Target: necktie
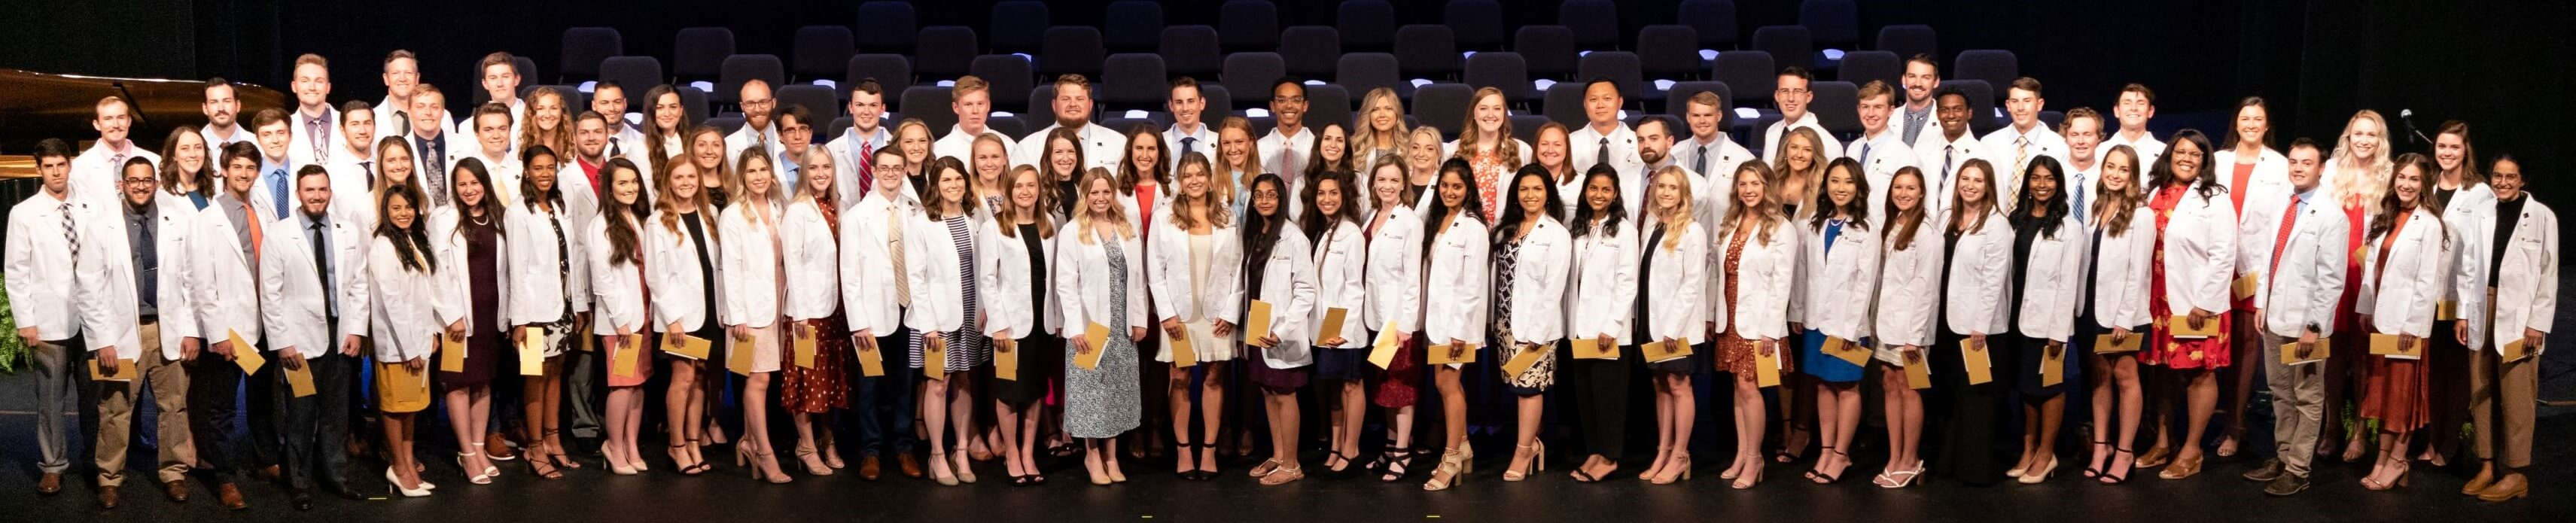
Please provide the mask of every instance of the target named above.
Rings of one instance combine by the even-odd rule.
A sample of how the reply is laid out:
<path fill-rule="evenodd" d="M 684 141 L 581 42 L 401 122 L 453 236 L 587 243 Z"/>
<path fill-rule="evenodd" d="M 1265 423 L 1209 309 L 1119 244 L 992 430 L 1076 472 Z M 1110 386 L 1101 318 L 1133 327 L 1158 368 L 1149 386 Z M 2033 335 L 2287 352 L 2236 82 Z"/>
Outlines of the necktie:
<path fill-rule="evenodd" d="M 857 147 L 850 150 L 853 164 L 857 166 L 857 175 L 856 186 L 860 189 L 857 194 L 864 195 L 873 189 L 872 159 L 873 149 L 868 139 L 860 139 Z"/>
<path fill-rule="evenodd" d="M 889 255 L 893 270 L 892 277 L 897 294 L 896 301 L 899 306 L 907 307 L 911 305 L 910 291 L 906 267 L 906 254 L 903 243 L 905 225 L 898 210 L 898 206 L 890 203 L 887 207 L 888 216 L 886 223 L 888 230 Z"/>
<path fill-rule="evenodd" d="M 2282 212 L 2283 217 L 2277 231 L 2270 261 L 2265 274 L 2273 276 L 2273 281 L 2277 281 L 2277 270 L 2283 251 L 2295 228 L 2299 200 L 2294 196 Z M 2271 282 L 2266 281 L 2267 288 Z"/>
<path fill-rule="evenodd" d="M 1707 172 L 1707 163 L 1709 155 L 1716 146 L 1712 145 L 1703 145 L 1696 151 L 1692 172 L 1705 175 Z"/>
<path fill-rule="evenodd" d="M 622 157 L 622 148 L 619 140 L 611 139 L 608 143 L 608 155 L 611 157 Z"/>
<path fill-rule="evenodd" d="M 250 243 L 248 249 L 253 268 L 257 266 L 261 247 L 264 238 L 261 221 L 257 216 L 255 211 L 248 202 L 244 202 L 244 210 Z"/>
<path fill-rule="evenodd" d="M 2090 219 L 2085 202 L 2087 193 L 2091 191 L 2086 189 L 2087 174 L 2079 171 L 2074 174 L 2074 182 L 2070 191 L 2072 195 L 2071 201 L 2073 205 L 2072 212 L 2078 218 L 2079 222 L 2085 222 Z"/>
<path fill-rule="evenodd" d="M 314 152 L 314 161 L 320 162 L 328 158 L 328 151 L 327 142 L 330 129 L 327 125 L 329 119 L 325 117 L 307 117 L 305 121 L 310 142 Z"/>
<path fill-rule="evenodd" d="M 1611 156 L 1609 145 L 1609 141 L 1606 136 L 1600 140 L 1599 147 L 1596 153 L 1596 158 L 1595 167 L 1608 164 Z"/>
<path fill-rule="evenodd" d="M 74 222 L 70 203 L 66 201 L 59 204 L 58 209 L 63 236 L 66 242 L 70 246 L 74 257 L 77 261 L 79 246 L 77 229 Z"/>
<path fill-rule="evenodd" d="M 361 171 L 371 188 L 376 182 L 377 176 L 375 171 L 372 166 L 373 161 L 360 161 Z"/>
<path fill-rule="evenodd" d="M 1937 182 L 1937 186 L 1942 188 L 1942 192 L 1936 193 L 1936 201 L 1946 204 L 1946 200 L 1949 196 L 1949 188 L 1953 182 L 1952 178 L 1955 160 L 1955 146 L 1945 144 L 1944 151 L 1944 158 L 1940 178 Z"/>
<path fill-rule="evenodd" d="M 275 210 L 275 216 L 271 219 L 284 219 L 289 208 L 290 208 L 286 186 L 286 172 L 283 168 L 274 170 L 269 173 L 268 179 L 272 204 Z M 255 212 L 251 212 L 252 222 L 258 221 Z"/>
<path fill-rule="evenodd" d="M 1181 140 L 1182 146 L 1178 157 L 1185 157 L 1193 151 L 1195 141 L 1195 137 L 1185 136 Z"/>
<path fill-rule="evenodd" d="M 327 230 L 322 222 L 317 221 L 308 226 L 312 255 L 317 277 L 325 302 L 326 317 L 334 318 L 338 317 L 336 309 L 336 293 L 332 291 L 331 280 L 331 269 L 327 238 Z"/>
<path fill-rule="evenodd" d="M 1857 160 L 1865 169 L 1869 161 L 1868 157 L 1871 147 L 1871 143 L 1867 141 L 1863 141 L 1858 155 Z"/>
<path fill-rule="evenodd" d="M 2024 135 L 2015 138 L 2015 160 L 2013 164 L 2007 167 L 2017 172 L 2024 166 L 2027 161 L 2027 151 L 2028 137 Z"/>

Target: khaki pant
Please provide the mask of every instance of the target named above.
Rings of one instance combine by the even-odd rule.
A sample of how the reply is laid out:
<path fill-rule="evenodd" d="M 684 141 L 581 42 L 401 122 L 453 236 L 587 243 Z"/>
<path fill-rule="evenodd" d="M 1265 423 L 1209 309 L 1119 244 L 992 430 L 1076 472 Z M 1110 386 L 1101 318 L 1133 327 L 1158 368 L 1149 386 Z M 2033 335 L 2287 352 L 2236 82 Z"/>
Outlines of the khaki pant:
<path fill-rule="evenodd" d="M 158 411 L 158 481 L 165 482 L 182 480 L 196 459 L 190 432 L 186 395 L 188 380 L 185 367 L 162 356 L 158 322 L 139 325 L 140 356 L 134 365 L 119 369 L 119 374 L 135 380 L 129 381 L 98 381 L 100 419 L 95 461 L 101 486 L 113 487 L 122 484 L 132 429 L 135 397 L 149 387 Z"/>
<path fill-rule="evenodd" d="M 2522 468 L 2530 465 L 2536 400 L 2538 356 L 2508 363 L 2494 349 L 2471 350 L 2470 363 L 2470 391 L 2472 420 L 2475 434 L 2474 451 L 2479 458 L 2499 461 L 2506 467 Z"/>
<path fill-rule="evenodd" d="M 2276 457 L 2290 474 L 2307 477 L 2321 433 L 2327 361 L 2297 365 L 2284 365 L 2281 358 L 2282 347 L 2297 344 L 2298 338 L 2277 336 L 2266 331 L 2263 336 L 2265 350 L 2252 355 L 2264 362 L 2265 375 L 2272 394 L 2272 409 L 2275 414 Z M 2312 348 L 2316 356 L 2325 356 L 2329 350 L 2323 342 Z"/>

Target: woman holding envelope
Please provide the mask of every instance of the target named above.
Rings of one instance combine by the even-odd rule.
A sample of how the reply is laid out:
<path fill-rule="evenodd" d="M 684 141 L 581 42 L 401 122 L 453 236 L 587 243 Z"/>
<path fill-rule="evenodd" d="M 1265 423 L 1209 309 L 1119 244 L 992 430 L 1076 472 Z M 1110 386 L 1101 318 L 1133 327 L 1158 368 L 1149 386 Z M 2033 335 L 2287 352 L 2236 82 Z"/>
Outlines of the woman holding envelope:
<path fill-rule="evenodd" d="M 997 375 L 987 386 L 995 401 L 995 414 L 1003 442 L 1001 451 L 1012 485 L 1027 486 L 1045 482 L 1035 462 L 1034 443 L 1040 422 L 1037 402 L 1048 394 L 1050 379 L 1060 371 L 1061 340 L 1054 335 L 1063 320 L 1048 291 L 1050 268 L 1056 265 L 1052 241 L 1056 234 L 1054 191 L 1043 182 L 1035 166 L 1018 166 L 1003 177 L 1005 200 L 982 229 L 982 245 L 988 249 L 977 272 L 986 311 L 991 314 L 984 331 L 994 342 Z M 999 374 L 1001 360 L 1013 360 L 1012 373 Z"/>
<path fill-rule="evenodd" d="M 2126 145 L 2115 145 L 2102 155 L 2097 193 L 2091 208 L 2076 211 L 2092 213 L 2093 234 L 2088 257 L 2093 264 L 2082 287 L 2092 293 L 2080 304 L 2074 343 L 2088 348 L 2091 356 L 2083 376 L 2088 382 L 2092 416 L 2092 455 L 2084 474 L 2110 486 L 2126 482 L 2136 459 L 2130 447 L 2134 442 L 2143 405 L 2138 372 L 2137 350 L 2151 322 L 2147 310 L 2148 274 L 2155 237 L 2152 220 L 2139 219 L 2145 203 L 2137 181 L 2138 152 Z"/>
<path fill-rule="evenodd" d="M 1245 345 L 1258 350 L 1248 377 L 1261 391 L 1266 400 L 1274 469 L 1259 478 L 1262 485 L 1280 485 L 1304 478 L 1297 456 L 1301 417 L 1296 391 L 1306 385 L 1309 375 L 1307 367 L 1316 361 L 1305 340 L 1310 337 L 1307 319 L 1314 306 L 1318 285 L 1307 238 L 1288 218 L 1285 184 L 1275 173 L 1258 175 L 1249 188 L 1249 211 L 1242 228 L 1247 289 L 1254 291 L 1248 298 L 1267 306 L 1251 308 L 1249 314 L 1267 313 L 1269 317 L 1250 317 L 1246 321 L 1258 330 L 1245 331 Z M 1213 479 L 1215 462 L 1201 459 L 1197 479 Z M 1312 174 L 1334 180 L 1348 176 L 1336 170 Z M 1194 153 L 1182 159 L 1185 166 L 1198 156 Z"/>
<path fill-rule="evenodd" d="M 962 444 L 974 436 L 968 427 L 973 417 L 974 394 L 973 369 L 988 364 L 992 356 L 981 327 L 985 322 L 977 287 L 976 263 L 982 247 L 976 242 L 976 199 L 969 195 L 966 167 L 952 156 L 933 160 L 925 171 L 931 190 L 923 208 L 925 219 L 906 224 L 905 263 L 912 307 L 903 321 L 915 334 L 909 363 L 929 377 L 922 385 L 920 401 L 926 443 L 930 446 L 930 476 L 945 487 L 976 481 L 965 452 L 950 453 L 944 436 L 952 432 Z"/>
<path fill-rule="evenodd" d="M 1715 366 L 1734 375 L 1733 398 L 1738 441 L 1734 459 L 1721 477 L 1732 481 L 1733 489 L 1749 489 L 1759 484 L 1765 464 L 1759 448 L 1768 418 L 1761 391 L 1766 382 L 1776 386 L 1780 376 L 1795 369 L 1782 346 L 1788 333 L 1785 318 L 1798 261 L 1797 231 L 1793 230 L 1778 194 L 1782 189 L 1771 168 L 1758 162 L 1746 162 L 1736 168 L 1733 191 L 1736 202 L 1721 220 L 1714 245 L 1722 252 L 1717 287 L 1725 293 L 1723 305 L 1711 307 L 1718 312 Z M 1685 478 L 1691 470 L 1686 456 L 1679 456 L 1669 467 L 1680 467 Z M 1674 442 L 1678 446 L 1687 446 L 1687 440 Z"/>
<path fill-rule="evenodd" d="M 1310 179 L 1302 199 L 1309 201 L 1309 208 L 1298 217 L 1297 228 L 1313 246 L 1310 260 L 1316 272 L 1316 302 L 1309 319 L 1315 327 L 1315 380 L 1326 383 L 1317 389 L 1327 407 L 1331 446 L 1341 462 L 1326 464 L 1329 473 L 1348 474 L 1351 462 L 1359 456 L 1360 431 L 1365 417 L 1364 370 L 1370 339 L 1358 314 L 1366 300 L 1367 241 L 1361 227 L 1360 188 L 1349 172 L 1335 171 Z M 1399 163 L 1390 154 L 1384 161 Z"/>
<path fill-rule="evenodd" d="M 2160 260 L 2151 273 L 2150 315 L 2164 325 L 2153 329 L 2141 357 L 2143 363 L 2166 367 L 2169 384 L 2161 402 L 2158 444 L 2137 460 L 2140 467 L 2165 464 L 2168 425 L 2161 421 L 2177 413 L 2186 415 L 2187 430 L 2167 469 L 2158 475 L 2167 480 L 2188 478 L 2201 472 L 2203 456 L 2200 440 L 2218 398 L 2215 371 L 2231 365 L 2229 311 L 2236 218 L 2224 187 L 2208 175 L 2205 160 L 2210 143 L 2198 130 L 2186 129 L 2176 133 L 2150 173 L 2148 188 L 2153 190 L 2149 204 L 2158 223 L 2159 238 L 2153 258 Z M 2175 408 L 2176 399 L 2171 391 L 2187 391 L 2187 412 Z"/>
<path fill-rule="evenodd" d="M 2368 385 L 2361 415 L 2380 424 L 2379 458 L 2361 484 L 2370 490 L 2387 490 L 2405 485 L 2412 465 L 2405 455 L 2412 432 L 2423 427 L 2431 416 L 2428 405 L 2430 372 L 2423 359 L 2429 356 L 2425 337 L 2431 333 L 2435 305 L 2450 277 L 2443 269 L 2449 234 L 2441 221 L 2442 207 L 2427 198 L 2427 177 L 2435 170 L 2433 162 L 2419 153 L 2397 155 L 2390 188 L 2366 230 L 2364 287 L 2360 298 L 2371 345 L 2367 366 Z"/>
<path fill-rule="evenodd" d="M 606 197 L 601 199 L 599 212 L 585 232 L 584 247 L 597 306 L 589 334 L 603 337 L 600 344 L 609 363 L 606 420 L 607 444 L 601 448 L 613 473 L 628 475 L 648 469 L 636 443 L 643 415 L 643 386 L 651 375 L 650 356 L 637 353 L 650 350 L 639 334 L 646 331 L 647 301 L 644 288 L 643 245 L 639 240 L 642 219 L 652 208 L 639 167 L 627 158 L 611 159 L 601 177 Z"/>
<path fill-rule="evenodd" d="M 514 286 L 509 301 L 512 346 L 524 346 L 527 336 L 539 337 L 542 373 L 524 377 L 524 425 L 535 444 L 523 450 L 532 472 L 544 478 L 561 477 L 557 468 L 578 468 L 579 464 L 564 454 L 557 428 L 562 399 L 563 353 L 579 347 L 580 321 L 586 319 L 591 297 L 587 283 L 587 264 L 580 258 L 582 246 L 572 234 L 581 231 L 572 221 L 562 191 L 556 183 L 559 164 L 555 151 L 541 145 L 530 145 L 521 154 L 524 176 L 518 191 L 523 201 L 518 211 L 507 215 L 509 249 L 521 256 L 519 262 L 508 266 Z"/>
<path fill-rule="evenodd" d="M 1092 169 L 1078 182 L 1084 202 L 1074 219 L 1074 229 L 1057 237 L 1056 252 L 1061 264 L 1054 268 L 1052 291 L 1065 317 L 1060 335 L 1067 340 L 1069 351 L 1065 368 L 1063 429 L 1069 436 L 1084 439 L 1086 469 L 1094 485 L 1105 485 L 1124 479 L 1116 458 L 1116 437 L 1139 426 L 1141 415 L 1136 342 L 1146 337 L 1147 295 L 1142 277 L 1143 251 L 1133 225 L 1127 222 L 1116 178 L 1105 169 Z"/>
<path fill-rule="evenodd" d="M 1933 342 L 1943 277 L 1941 245 L 1930 242 L 1925 229 L 1939 227 L 1938 217 L 1927 214 L 1925 180 L 1921 170 L 1910 166 L 1900 168 L 1890 176 L 1883 227 L 1881 279 L 1877 290 L 1872 327 L 1877 339 L 1873 357 L 1880 363 L 1890 454 L 1886 467 L 1872 482 L 1882 488 L 1902 488 L 1917 483 L 1925 466 L 1919 455 L 1924 416 L 1923 402 L 1914 382 L 1917 375 L 1923 376 L 1923 386 L 1930 386 L 1923 350 Z"/>
<path fill-rule="evenodd" d="M 2519 161 L 2507 154 L 2493 162 L 2489 180 L 2496 197 L 2476 211 L 2482 216 L 2470 223 L 2472 228 L 2461 232 L 2465 270 L 2455 284 L 2462 296 L 2479 301 L 2467 303 L 2459 330 L 2469 346 L 2472 418 L 2477 440 L 2473 447 L 2482 464 L 2469 486 L 2485 486 L 2476 494 L 2485 501 L 2503 501 L 2528 495 L 2530 481 L 2518 471 L 2530 465 L 2538 359 L 2556 310 L 2558 271 L 2558 228 L 2554 211 L 2529 196 Z"/>
<path fill-rule="evenodd" d="M 744 434 L 735 449 L 738 464 L 747 461 L 754 465 L 753 476 L 771 483 L 785 483 L 790 481 L 777 464 L 767 428 L 770 380 L 781 367 L 782 348 L 788 343 L 782 328 L 782 302 L 787 283 L 779 221 L 779 202 L 783 201 L 771 155 L 765 148 L 756 146 L 745 150 L 737 162 L 734 205 L 720 213 L 719 228 L 723 242 L 719 273 L 725 280 L 719 317 L 728 330 L 728 369 L 746 376 L 741 394 Z"/>
<path fill-rule="evenodd" d="M 487 484 L 500 473 L 480 444 L 490 432 L 491 384 L 497 376 L 503 351 L 516 349 L 505 345 L 510 327 L 503 314 L 512 262 L 503 231 L 506 208 L 489 184 L 490 172 L 481 160 L 468 157 L 457 162 L 450 176 L 453 206 L 435 211 L 427 224 L 430 241 L 451 264 L 441 276 L 449 291 L 471 314 L 457 320 L 465 337 L 462 357 L 443 361 L 437 379 L 445 393 L 446 410 L 460 448 L 458 463 L 473 484 Z"/>
<path fill-rule="evenodd" d="M 2380 114 L 2365 108 L 2348 119 L 2330 159 L 2325 164 L 2328 183 L 2345 219 L 2345 252 L 2358 253 L 2365 249 L 2369 218 L 2375 214 L 2389 188 L 2394 166 L 2384 138 L 2388 128 Z M 2355 397 L 2366 388 L 2366 372 L 2355 366 L 2364 362 L 2369 340 L 2365 334 L 2335 337 L 2329 345 L 2333 356 L 2328 359 L 2327 382 L 2323 412 L 2342 413 L 2346 403 L 2359 403 Z M 2341 326 L 2361 325 L 2360 291 L 2364 286 L 2362 264 L 2364 256 L 2347 256 L 2335 323 Z M 2341 432 L 2345 439 L 2339 459 L 2346 462 L 2359 462 L 2369 447 L 2364 442 L 2375 438 L 2363 427 L 2356 425 Z M 2336 445 L 2329 435 L 2344 427 L 2339 423 L 2325 425 L 2320 435 L 2321 456 L 2331 455 Z"/>
<path fill-rule="evenodd" d="M 834 172 L 835 159 L 827 148 L 809 148 L 799 167 L 818 176 L 804 176 L 795 188 L 779 224 L 780 248 L 786 283 L 781 311 L 789 321 L 786 334 L 793 364 L 781 365 L 778 390 L 780 406 L 790 414 L 799 433 L 795 456 L 810 475 L 829 475 L 842 466 L 831 422 L 813 424 L 813 417 L 848 408 L 847 358 L 851 347 L 846 318 L 840 311 L 837 240 L 841 221 L 835 176 L 819 175 Z M 810 340 L 811 350 L 798 350 L 796 340 Z"/>
<path fill-rule="evenodd" d="M 408 185 L 386 191 L 377 198 L 376 214 L 384 219 L 378 224 L 369 245 L 368 280 L 373 293 L 372 330 L 375 336 L 378 405 L 390 461 L 385 477 L 395 492 L 405 497 L 426 497 L 435 486 L 421 479 L 413 438 L 417 414 L 430 405 L 428 375 L 431 360 L 447 337 L 463 337 L 462 313 L 439 275 L 439 256 L 420 219 L 414 203 L 422 200 L 420 191 Z"/>
<path fill-rule="evenodd" d="M 1625 454 L 1630 374 L 1644 361 L 1640 350 L 1624 347 L 1636 339 L 1661 339 L 1648 323 L 1660 317 L 1662 326 L 1679 326 L 1672 337 L 1687 339 L 1695 330 L 1696 288 L 1673 288 L 1683 283 L 1669 276 L 1661 280 L 1639 276 L 1654 265 L 1655 252 L 1648 252 L 1641 262 L 1637 223 L 1627 217 L 1616 169 L 1598 164 L 1573 184 L 1582 188 L 1570 227 L 1573 240 L 1572 274 L 1565 300 L 1568 314 L 1566 331 L 1573 359 L 1566 362 L 1577 422 L 1587 458 L 1570 476 L 1584 483 L 1600 482 L 1616 471 Z M 1684 202 L 1690 198 L 1688 188 L 1666 186 L 1689 183 L 1676 167 L 1657 171 L 1647 191 L 1649 206 L 1658 214 L 1677 202 L 1663 199 L 1668 191 Z M 1661 219 L 1650 222 L 1657 244 L 1645 248 L 1677 249 L 1685 245 L 1704 254 L 1704 234 L 1693 245 L 1676 230 L 1667 231 Z M 1667 435 L 1670 427 L 1661 379 L 1656 380 L 1659 437 Z M 1672 252 L 1663 252 L 1665 274 L 1704 264 L 1673 263 Z M 1658 289 L 1687 292 L 1672 302 L 1651 299 Z M 1669 440 L 1660 442 L 1657 465 L 1669 458 Z M 1682 313 L 1667 315 L 1652 314 L 1658 307 Z"/>
<path fill-rule="evenodd" d="M 1565 292 L 1573 254 L 1572 238 L 1560 221 L 1565 207 L 1556 194 L 1554 182 L 1543 166 L 1523 165 L 1507 186 L 1511 198 L 1495 228 L 1493 261 L 1494 305 L 1491 347 L 1502 381 L 1516 397 L 1518 411 L 1515 455 L 1502 476 L 1505 481 L 1520 481 L 1544 466 L 1544 443 L 1536 438 L 1544 415 L 1544 393 L 1556 383 L 1556 344 L 1565 338 Z"/>
<path fill-rule="evenodd" d="M 1226 208 L 1211 190 L 1212 170 L 1204 155 L 1182 158 L 1177 183 L 1180 189 L 1167 206 L 1167 214 L 1154 225 L 1160 230 L 1148 235 L 1152 249 L 1145 269 L 1165 340 L 1155 360 L 1172 364 L 1166 387 L 1178 456 L 1176 472 L 1186 478 L 1213 477 L 1214 444 L 1222 418 L 1226 361 L 1236 359 L 1232 339 L 1243 301 L 1243 245 Z M 1197 372 L 1202 372 L 1203 431 L 1193 430 L 1190 382 Z M 1252 470 L 1257 477 L 1282 464 L 1266 464 Z"/>
<path fill-rule="evenodd" d="M 1395 352 L 1384 360 L 1372 403 L 1386 409 L 1387 441 L 1381 454 L 1368 467 L 1382 472 L 1381 482 L 1399 482 L 1407 476 L 1415 451 L 1412 441 L 1417 390 L 1422 377 L 1422 350 L 1415 335 L 1422 323 L 1421 304 L 1425 244 L 1422 219 L 1415 214 L 1406 162 L 1378 161 L 1369 174 L 1370 195 L 1377 204 L 1361 234 L 1367 238 L 1366 303 L 1359 314 L 1370 329 L 1371 355 L 1374 359 L 1383 338 L 1392 338 Z"/>
<path fill-rule="evenodd" d="M 2008 466 L 1995 440 L 2004 420 L 2001 410 L 2011 382 L 2018 372 L 1996 371 L 1997 361 L 2009 366 L 2014 345 L 2009 343 L 2008 290 L 2013 264 L 2014 233 L 1996 198 L 2000 189 L 1993 166 L 1982 159 L 1970 159 L 1957 168 L 1944 238 L 1948 261 L 1943 266 L 1944 303 L 1941 316 L 1944 332 L 1928 355 L 1939 403 L 1946 405 L 1932 425 L 1942 427 L 1941 448 L 1936 451 L 1941 471 L 1971 485 L 1984 486 L 2001 481 Z"/>
<path fill-rule="evenodd" d="M 1838 482 L 1851 463 L 1848 454 L 1862 409 L 1858 388 L 1869 356 L 1866 342 L 1872 326 L 1868 304 L 1875 292 L 1881 262 L 1868 207 L 1870 188 L 1857 159 L 1837 158 L 1827 164 L 1821 189 L 1815 196 L 1809 221 L 1800 228 L 1804 272 L 1808 283 L 1793 297 L 1790 317 L 1801 319 L 1790 331 L 1801 335 L 1798 368 L 1812 378 L 1822 441 L 1820 458 L 1806 476 L 1812 483 L 1827 484 Z"/>
<path fill-rule="evenodd" d="M 2021 340 L 2018 359 L 2002 367 L 2016 373 L 2013 383 L 2023 403 L 2022 457 L 2007 476 L 2018 477 L 2021 484 L 2038 484 L 2052 477 L 2059 466 L 2054 451 L 2069 383 L 2078 383 L 2080 359 L 2070 354 L 2081 293 L 2079 288 L 2087 244 L 2083 223 L 2076 218 L 2063 191 L 2062 166 L 2054 157 L 2042 156 L 2031 160 L 2020 178 L 2024 184 L 2009 220 L 2015 235 L 2015 258 L 2023 261 L 2012 274 L 2012 296 L 2019 297 L 2011 318 L 2015 333 Z"/>
<path fill-rule="evenodd" d="M 1462 481 L 1471 470 L 1473 451 L 1466 438 L 1466 398 L 1460 380 L 1465 362 L 1473 359 L 1475 340 L 1483 340 L 1489 312 L 1486 301 L 1489 274 L 1489 246 L 1484 206 L 1475 187 L 1470 167 L 1465 160 L 1453 158 L 1441 163 L 1436 184 L 1438 195 L 1425 216 L 1425 290 L 1438 289 L 1443 299 L 1423 299 L 1423 325 L 1428 363 L 1433 363 L 1435 382 L 1442 399 L 1445 451 L 1424 490 L 1445 490 Z"/>
<path fill-rule="evenodd" d="M 718 309 L 719 283 L 717 272 L 720 251 L 714 217 L 716 211 L 699 184 L 703 171 L 694 162 L 676 161 L 657 174 L 660 200 L 655 202 L 655 212 L 645 229 L 645 283 L 654 323 L 662 335 L 662 350 L 671 356 L 669 387 L 664 398 L 670 454 L 679 473 L 696 476 L 712 469 L 700 453 L 699 444 L 705 432 L 706 387 L 699 381 L 709 355 L 708 345 L 722 337 L 722 324 L 708 317 Z"/>

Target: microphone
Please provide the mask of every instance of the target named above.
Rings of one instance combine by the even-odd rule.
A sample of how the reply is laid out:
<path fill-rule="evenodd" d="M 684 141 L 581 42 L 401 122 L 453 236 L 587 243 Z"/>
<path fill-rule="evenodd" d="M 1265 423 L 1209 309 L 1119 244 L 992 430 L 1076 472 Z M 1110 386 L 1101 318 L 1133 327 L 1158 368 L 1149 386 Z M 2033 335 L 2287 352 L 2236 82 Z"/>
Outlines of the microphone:
<path fill-rule="evenodd" d="M 2417 125 L 2412 120 L 2413 113 L 2411 108 L 2402 108 L 2399 113 L 2401 122 L 2405 124 L 2411 136 L 2412 141 L 2419 143 L 2432 143 L 2434 140 L 2421 132 Z"/>

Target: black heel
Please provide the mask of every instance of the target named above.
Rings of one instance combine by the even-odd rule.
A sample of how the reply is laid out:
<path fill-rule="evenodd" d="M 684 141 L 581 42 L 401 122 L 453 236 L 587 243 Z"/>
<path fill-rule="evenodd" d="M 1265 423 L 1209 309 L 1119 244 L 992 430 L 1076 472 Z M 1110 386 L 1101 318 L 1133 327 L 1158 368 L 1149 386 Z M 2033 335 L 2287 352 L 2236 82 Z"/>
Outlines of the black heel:
<path fill-rule="evenodd" d="M 2129 455 L 2132 461 L 2128 467 L 2115 476 L 2111 474 L 2109 470 L 2104 470 L 2098 479 L 2100 483 L 2106 485 L 2120 485 L 2126 482 L 2130 473 L 2134 471 L 2136 465 L 2135 454 L 2129 449 L 2115 445 L 2112 463 L 2116 463 L 2122 455 Z M 2110 469 L 2110 465 L 2106 463 L 2105 467 Z"/>

